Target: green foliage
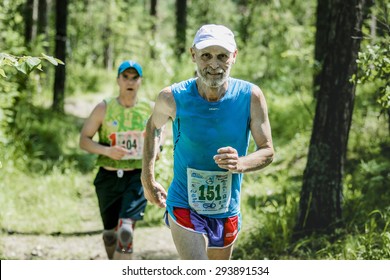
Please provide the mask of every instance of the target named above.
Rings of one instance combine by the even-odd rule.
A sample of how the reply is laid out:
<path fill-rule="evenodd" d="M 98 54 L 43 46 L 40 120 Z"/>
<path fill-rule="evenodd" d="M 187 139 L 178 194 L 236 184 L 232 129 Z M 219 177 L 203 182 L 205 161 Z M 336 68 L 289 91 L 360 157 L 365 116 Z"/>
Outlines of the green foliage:
<path fill-rule="evenodd" d="M 116 79 L 115 81 L 116 76 L 112 73 L 100 68 L 89 67 L 85 67 L 81 65 L 70 62 L 67 66 L 67 80 L 72 82 L 66 84 L 67 97 L 82 95 L 86 93 L 95 93 L 107 87 L 107 85 L 115 85 Z"/>
<path fill-rule="evenodd" d="M 390 4 L 388 1 L 378 0 L 372 8 L 370 12 L 372 16 L 370 27 L 370 40 L 363 41 L 363 47 L 361 51 L 358 55 L 357 63 L 359 70 L 357 75 L 352 77 L 352 81 L 358 84 L 367 84 L 372 86 L 372 90 L 375 94 L 375 100 L 380 106 L 382 113 L 390 110 L 390 27 L 390 13 L 389 15 Z"/>
<path fill-rule="evenodd" d="M 301 92 L 296 92 L 288 97 L 282 97 L 265 92 L 269 109 L 269 116 L 272 128 L 272 132 L 276 142 L 275 145 L 284 145 L 294 142 L 295 137 L 298 137 L 302 134 L 308 134 L 312 128 L 312 122 L 314 115 L 314 103 L 311 93 L 303 89 Z"/>
<path fill-rule="evenodd" d="M 20 54 L 24 52 L 26 48 L 24 45 L 23 37 L 19 34 L 23 34 L 23 17 L 21 13 L 23 5 L 25 1 L 23 0 L 17 0 L 13 1 L 0 1 L 0 38 L 1 52 L 10 51 L 12 50 L 12 53 L 16 55 Z"/>
<path fill-rule="evenodd" d="M 0 222 L 2 231 L 33 233 L 78 232 L 100 230 L 101 224 L 94 190 L 91 186 L 91 178 L 88 176 L 82 176 L 73 170 L 65 172 L 55 168 L 45 176 L 35 175 L 31 173 L 20 172 L 7 162 L 3 167 L 3 172 L 0 173 L 0 190 L 2 194 L 0 201 L 0 208 L 1 214 Z"/>
<path fill-rule="evenodd" d="M 287 1 L 268 1 L 258 4 L 254 1 L 249 1 L 254 4 L 249 6 L 250 10 L 246 14 L 246 20 L 250 22 L 246 27 L 246 32 L 241 26 L 237 31 L 238 48 L 239 52 L 238 61 L 233 70 L 233 74 L 259 84 L 266 92 L 270 91 L 271 94 L 282 95 L 289 95 L 299 93 L 306 88 L 311 86 L 311 66 L 313 62 L 313 51 L 314 31 L 313 22 L 315 10 L 315 1 L 311 1 L 299 2 L 295 1 L 293 5 Z M 250 35 L 244 36 L 245 32 Z"/>
<path fill-rule="evenodd" d="M 18 71 L 26 75 L 30 74 L 35 69 L 42 71 L 42 60 L 45 60 L 56 66 L 60 64 L 64 65 L 64 63 L 60 60 L 42 53 L 40 57 L 24 56 L 18 57 L 10 54 L 4 53 L 0 53 L 0 76 L 6 79 L 6 74 L 4 70 L 5 66 L 9 66 L 14 68 Z"/>
<path fill-rule="evenodd" d="M 96 198 L 91 184 L 92 178 L 84 174 L 93 170 L 93 157 L 83 154 L 76 148 L 79 131 L 82 122 L 74 117 L 59 115 L 48 110 L 34 107 L 26 102 L 20 102 L 18 107 L 13 130 L 8 129 L 7 142 L 2 144 L 0 179 L 0 190 L 2 194 L 0 198 L 0 229 L 6 231 L 45 233 L 84 231 L 97 230 L 101 228 Z"/>
<path fill-rule="evenodd" d="M 330 259 L 367 260 L 390 259 L 390 236 L 389 223 L 390 208 L 388 204 L 390 197 L 390 191 L 388 187 L 390 165 L 389 161 L 379 164 L 374 161 L 367 164 L 362 162 L 359 169 L 348 175 L 345 184 L 344 227 L 337 230 L 332 235 L 316 234 L 296 240 L 293 235 L 293 231 L 298 208 L 299 196 L 298 188 L 301 180 L 288 175 L 291 169 L 282 169 L 278 166 L 273 168 L 283 174 L 269 178 L 263 178 L 275 174 L 274 170 L 252 181 L 247 179 L 244 186 L 258 186 L 258 191 L 245 191 L 243 202 L 243 232 L 233 253 L 233 258 L 238 259 Z M 290 186 L 287 188 L 278 190 L 275 186 Z"/>
<path fill-rule="evenodd" d="M 239 19 L 239 15 L 237 12 L 237 5 L 233 1 L 219 0 L 212 1 L 202 0 L 196 1 L 190 1 L 188 7 L 189 29 L 192 32 L 189 32 L 189 43 L 192 43 L 193 38 L 197 30 L 201 25 L 208 24 L 213 22 L 217 24 L 222 24 L 232 28 L 237 24 Z"/>
<path fill-rule="evenodd" d="M 362 217 L 366 217 L 371 212 L 379 211 L 385 215 L 390 215 L 390 208 L 387 200 L 390 199 L 390 193 L 388 189 L 388 183 L 390 179 L 390 163 L 387 161 L 370 160 L 369 162 L 364 162 L 363 160 L 351 174 L 348 174 L 345 180 L 346 188 L 346 196 L 350 199 L 346 201 L 345 210 L 345 214 L 349 217 L 348 224 L 358 226 L 361 230 L 365 221 Z M 387 228 L 387 225 L 383 224 L 379 224 L 380 227 Z M 379 192 L 381 195 L 377 196 Z"/>
<path fill-rule="evenodd" d="M 359 53 L 359 56 L 357 61 L 361 74 L 358 76 L 357 81 L 359 83 L 364 83 L 375 82 L 377 85 L 376 96 L 377 94 L 377 101 L 383 110 L 383 111 L 390 108 L 390 40 L 387 40 L 382 46 L 378 45 L 373 45 L 375 46 L 368 45 L 364 51 Z M 356 77 L 353 78 L 356 80 Z"/>
<path fill-rule="evenodd" d="M 246 218 L 249 213 L 247 209 L 243 213 L 243 222 L 245 223 L 242 230 L 246 234 L 242 234 L 234 251 L 233 259 L 280 259 L 289 258 L 289 250 L 291 237 L 297 211 L 299 197 L 296 192 L 293 196 L 290 190 L 285 189 L 280 193 L 268 193 L 262 196 L 249 196 L 243 205 L 247 208 L 253 208 L 250 218 Z"/>
<path fill-rule="evenodd" d="M 8 148 L 12 150 L 19 163 L 21 168 L 26 167 L 30 172 L 44 174 L 55 167 L 64 171 L 71 167 L 76 168 L 83 172 L 90 171 L 93 165 L 90 161 L 91 157 L 83 155 L 78 147 L 78 136 L 82 126 L 83 120 L 69 115 L 64 116 L 51 111 L 51 110 L 34 107 L 29 102 L 20 102 L 18 105 L 18 110 L 15 116 L 15 121 L 11 132 L 12 138 L 17 140 L 9 143 Z"/>
<path fill-rule="evenodd" d="M 389 237 L 390 193 L 389 185 L 390 177 L 390 146 L 385 119 L 378 119 L 378 109 L 368 101 L 371 97 L 364 88 L 359 90 L 357 107 L 354 113 L 354 120 L 350 135 L 347 166 L 345 171 L 343 217 L 344 226 L 331 235 L 318 234 L 299 239 L 294 238 L 294 226 L 297 215 L 299 199 L 299 190 L 306 161 L 306 156 L 310 135 L 310 131 L 298 121 L 283 129 L 288 119 L 272 122 L 276 153 L 276 160 L 263 171 L 245 175 L 242 195 L 243 230 L 233 254 L 234 259 L 348 259 L 353 260 L 390 259 L 390 243 Z M 308 113 L 296 109 L 300 107 L 293 96 L 277 99 L 269 104 L 271 108 L 277 107 L 282 115 L 300 117 Z M 291 131 L 298 131 L 295 136 Z"/>
<path fill-rule="evenodd" d="M 359 57 L 360 74 L 355 109 L 348 146 L 348 159 L 345 172 L 344 205 L 344 227 L 330 235 L 315 235 L 296 240 L 292 234 L 297 215 L 302 175 L 305 167 L 314 109 L 312 94 L 313 51 L 315 10 L 316 1 L 201 1 L 189 1 L 188 16 L 187 46 L 190 47 L 194 33 L 201 24 L 214 22 L 228 25 L 235 31 L 239 52 L 237 62 L 232 69 L 232 76 L 248 80 L 260 85 L 267 99 L 277 158 L 264 171 L 245 174 L 242 195 L 243 227 L 233 255 L 235 259 L 390 259 L 389 214 L 389 143 L 385 118 L 377 118 L 379 110 L 373 103 L 378 97 L 383 107 L 388 109 L 388 67 L 389 45 L 377 40 L 363 50 Z M 3 47 L 0 62 L 5 75 L 0 80 L 0 228 L 6 231 L 32 232 L 41 233 L 92 231 L 102 228 L 92 181 L 95 175 L 94 157 L 78 149 L 78 138 L 83 119 L 74 116 L 56 114 L 47 109 L 50 98 L 51 76 L 35 70 L 27 79 L 23 73 L 40 68 L 43 60 L 55 64 L 51 57 L 34 55 L 53 49 L 53 42 L 39 36 L 31 47 L 31 56 L 27 56 L 23 38 L 22 0 L 0 2 L 0 43 Z M 112 94 L 116 87 L 116 67 L 123 59 L 135 59 L 145 68 L 141 95 L 153 101 L 163 87 L 192 76 L 195 68 L 188 53 L 178 62 L 173 53 L 174 35 L 174 1 L 159 1 L 158 18 L 153 20 L 149 15 L 147 8 L 138 1 L 72 1 L 69 6 L 68 44 L 66 97 L 76 99 L 103 93 Z M 167 188 L 172 178 L 172 142 L 168 123 L 165 147 L 156 166 L 156 179 Z M 149 204 L 141 226 L 161 225 L 164 210 Z M 373 98 L 378 88 L 385 91 Z M 107 54 L 111 60 L 105 65 L 104 59 Z M 51 26 L 48 38 L 55 36 Z M 157 27 L 155 34 L 151 29 L 153 22 Z M 252 141 L 250 151 L 256 149 Z"/>
<path fill-rule="evenodd" d="M 17 88 L 16 84 L 6 81 L 0 81 L 0 93 L 1 91 L 0 98 L 0 147 L 6 143 L 9 139 L 7 132 L 8 128 L 8 124 L 12 122 L 13 118 L 12 117 L 12 112 L 8 109 L 12 106 L 14 98 L 18 95 Z M 1 163 L 1 157 L 0 160 Z"/>

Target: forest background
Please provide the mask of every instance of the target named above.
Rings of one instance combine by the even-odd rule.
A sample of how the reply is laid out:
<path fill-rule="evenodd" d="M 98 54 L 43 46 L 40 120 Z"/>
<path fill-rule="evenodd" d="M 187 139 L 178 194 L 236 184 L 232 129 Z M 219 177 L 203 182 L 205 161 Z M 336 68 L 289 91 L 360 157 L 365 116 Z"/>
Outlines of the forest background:
<path fill-rule="evenodd" d="M 15 234 L 61 235 L 100 232 L 102 228 L 92 182 L 96 171 L 94 164 L 95 157 L 80 150 L 78 146 L 79 131 L 92 106 L 106 97 L 116 94 L 116 68 L 123 59 L 137 60 L 144 68 L 144 76 L 140 96 L 153 101 L 163 87 L 193 76 L 195 68 L 188 51 L 196 30 L 204 23 L 225 24 L 235 32 L 239 50 L 237 62 L 233 67 L 232 76 L 250 81 L 261 87 L 267 99 L 276 155 L 274 162 L 262 171 L 245 174 L 242 195 L 243 230 L 233 253 L 233 259 L 390 259 L 390 191 L 389 52 L 389 4 L 385 1 L 373 1 L 364 12 L 360 53 L 358 57 L 358 71 L 349 82 L 357 84 L 342 180 L 342 215 L 325 229 L 310 229 L 303 234 L 297 232 L 304 173 L 308 160 L 308 153 L 316 110 L 316 90 L 313 80 L 320 67 L 315 59 L 317 6 L 322 1 L 243 0 L 189 1 L 125 0 L 106 1 L 0 0 L 0 237 Z M 168 136 L 161 158 L 157 164 L 157 179 L 167 187 L 172 177 L 172 141 Z M 141 227 L 161 226 L 163 210 L 149 205 Z M 0 240 L 0 258 L 5 259 L 4 246 Z M 59 62 L 52 57 L 60 58 L 66 64 L 54 66 Z M 64 46 L 65 56 L 61 56 L 60 46 Z M 250 152 L 255 148 L 251 142 Z"/>

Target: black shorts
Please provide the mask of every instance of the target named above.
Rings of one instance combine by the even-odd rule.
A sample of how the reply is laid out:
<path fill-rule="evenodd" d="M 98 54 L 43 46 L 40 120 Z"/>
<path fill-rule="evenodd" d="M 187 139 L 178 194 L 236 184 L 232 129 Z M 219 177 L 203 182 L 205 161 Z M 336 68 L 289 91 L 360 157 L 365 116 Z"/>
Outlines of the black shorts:
<path fill-rule="evenodd" d="M 130 218 L 134 220 L 142 220 L 147 202 L 144 196 L 144 193 L 140 178 L 141 173 L 140 169 L 129 171 L 124 171 L 122 178 L 118 177 L 117 171 L 110 171 L 100 167 L 95 179 L 94 183 L 98 200 L 100 212 L 105 230 L 113 229 L 117 226 L 119 218 Z"/>

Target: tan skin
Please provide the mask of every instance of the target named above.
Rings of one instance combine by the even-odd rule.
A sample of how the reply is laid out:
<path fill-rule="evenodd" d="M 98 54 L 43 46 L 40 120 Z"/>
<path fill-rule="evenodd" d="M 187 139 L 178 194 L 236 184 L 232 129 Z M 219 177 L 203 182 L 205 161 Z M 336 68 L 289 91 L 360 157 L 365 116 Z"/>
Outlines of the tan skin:
<path fill-rule="evenodd" d="M 79 144 L 81 148 L 91 153 L 104 155 L 118 161 L 129 152 L 125 148 L 118 146 L 114 146 L 110 147 L 102 145 L 92 139 L 99 129 L 104 119 L 106 111 L 106 104 L 102 100 L 94 109 L 88 118 L 87 118 L 81 131 L 80 140 Z M 117 79 L 117 83 L 119 87 L 119 95 L 116 100 L 123 106 L 127 108 L 131 108 L 136 104 L 137 98 L 137 93 L 142 81 L 142 79 L 134 68 L 129 68 L 120 74 Z M 113 170 L 113 168 L 106 166 L 106 170 Z"/>
<path fill-rule="evenodd" d="M 272 163 L 274 154 L 267 105 L 263 94 L 259 87 L 255 86 L 252 89 L 250 130 L 257 147 L 256 151 L 240 158 L 236 149 L 232 147 L 220 147 L 213 158 L 216 163 L 220 168 L 236 173 L 241 173 L 259 170 Z M 174 120 L 176 116 L 176 105 L 170 87 L 166 87 L 159 94 L 152 114 L 147 124 L 144 148 L 143 169 L 141 177 L 145 192 L 145 196 L 148 201 L 162 208 L 166 207 L 167 192 L 163 186 L 155 180 L 154 174 L 156 143 L 155 134 L 167 123 L 169 119 Z M 219 46 L 211 46 L 200 50 L 194 48 L 190 49 L 192 60 L 197 66 L 198 78 L 196 82 L 199 93 L 204 99 L 211 102 L 220 100 L 226 92 L 231 68 L 237 57 L 237 50 L 231 53 Z M 233 246 L 221 249 L 207 249 L 207 241 L 202 234 L 190 232 L 170 222 L 173 238 L 181 258 L 186 259 L 230 259 Z"/>

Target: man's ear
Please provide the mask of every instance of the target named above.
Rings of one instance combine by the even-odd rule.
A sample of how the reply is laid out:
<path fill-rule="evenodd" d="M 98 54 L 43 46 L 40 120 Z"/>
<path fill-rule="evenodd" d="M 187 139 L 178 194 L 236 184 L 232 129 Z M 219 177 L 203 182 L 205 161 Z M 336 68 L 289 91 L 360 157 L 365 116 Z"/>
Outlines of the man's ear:
<path fill-rule="evenodd" d="M 196 54 L 194 49 L 192 46 L 190 49 L 191 57 L 193 62 L 196 62 L 195 57 Z"/>
<path fill-rule="evenodd" d="M 236 49 L 233 54 L 233 65 L 236 61 L 237 55 L 238 54 L 238 50 Z"/>

